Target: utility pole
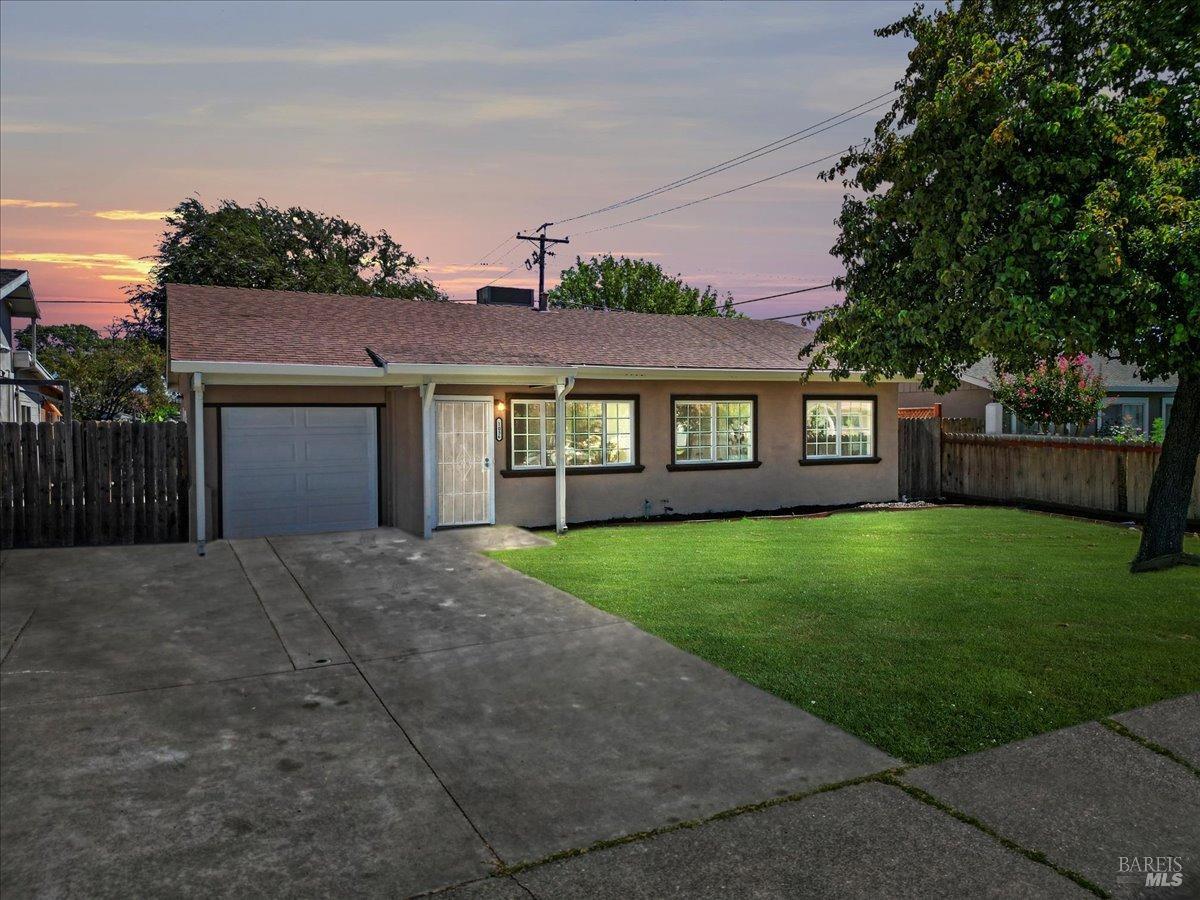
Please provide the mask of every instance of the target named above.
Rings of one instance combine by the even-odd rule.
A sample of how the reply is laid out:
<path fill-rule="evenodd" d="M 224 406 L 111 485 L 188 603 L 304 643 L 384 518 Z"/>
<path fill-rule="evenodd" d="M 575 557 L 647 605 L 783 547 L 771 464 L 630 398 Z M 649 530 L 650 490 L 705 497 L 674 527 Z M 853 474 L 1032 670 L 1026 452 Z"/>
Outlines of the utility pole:
<path fill-rule="evenodd" d="M 515 234 L 518 239 L 538 243 L 538 248 L 525 263 L 527 270 L 532 270 L 533 264 L 537 264 L 539 272 L 538 295 L 538 310 L 545 311 L 548 307 L 544 284 L 546 255 L 554 256 L 553 251 L 547 251 L 546 244 L 569 244 L 569 237 L 560 239 L 548 238 L 545 232 L 553 223 L 546 222 L 537 229 L 537 234 L 531 235 Z"/>

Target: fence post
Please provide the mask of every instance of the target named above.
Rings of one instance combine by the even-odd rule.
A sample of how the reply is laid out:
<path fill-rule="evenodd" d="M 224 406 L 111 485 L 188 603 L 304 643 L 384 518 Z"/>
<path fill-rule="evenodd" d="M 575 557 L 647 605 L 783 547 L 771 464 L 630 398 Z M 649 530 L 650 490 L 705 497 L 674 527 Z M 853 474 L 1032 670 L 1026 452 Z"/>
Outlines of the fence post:
<path fill-rule="evenodd" d="M 1124 513 L 1128 511 L 1128 477 L 1125 453 L 1118 450 L 1115 454 L 1116 460 L 1117 504 L 1117 512 Z"/>
<path fill-rule="evenodd" d="M 8 549 L 14 546 L 16 519 L 15 490 L 18 471 L 16 465 L 16 455 L 18 447 L 15 437 L 15 425 L 11 423 L 0 423 L 0 549 Z"/>
<path fill-rule="evenodd" d="M 27 546 L 37 547 L 41 545 L 41 500 L 39 488 L 39 466 L 37 436 L 37 425 L 33 423 L 21 423 L 22 439 L 24 486 L 24 502 Z"/>

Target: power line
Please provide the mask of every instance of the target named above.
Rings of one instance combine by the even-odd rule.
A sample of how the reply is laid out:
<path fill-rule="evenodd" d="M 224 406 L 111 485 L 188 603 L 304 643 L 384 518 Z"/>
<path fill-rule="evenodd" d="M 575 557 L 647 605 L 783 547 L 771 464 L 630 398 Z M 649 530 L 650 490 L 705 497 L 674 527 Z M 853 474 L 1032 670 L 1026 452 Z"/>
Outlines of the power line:
<path fill-rule="evenodd" d="M 500 275 L 492 279 L 492 281 L 488 282 L 485 286 L 489 286 L 507 277 L 521 267 L 521 263 L 517 264 Z"/>
<path fill-rule="evenodd" d="M 505 238 L 495 245 L 491 250 L 479 257 L 479 265 L 487 265 L 486 260 L 499 250 L 503 246 L 514 240 L 511 236 Z"/>
<path fill-rule="evenodd" d="M 553 224 L 561 225 L 573 221 L 616 209 L 678 188 L 739 166 L 817 135 L 889 104 L 890 99 L 872 106 L 868 106 L 897 92 L 893 89 L 782 138 L 656 188 L 597 209 L 559 220 Z"/>
<path fill-rule="evenodd" d="M 582 232 L 577 236 L 583 236 L 612 229 L 639 222 L 702 203 L 714 199 L 732 194 L 776 179 L 829 160 L 842 155 L 842 150 L 807 162 L 772 175 L 723 191 L 652 213 L 631 219 Z"/>
<path fill-rule="evenodd" d="M 66 304 L 99 305 L 128 305 L 128 301 L 124 300 L 102 301 L 104 300 L 70 300 L 38 299 L 36 302 L 38 306 L 46 304 Z"/>
<path fill-rule="evenodd" d="M 818 309 L 779 316 L 765 318 L 759 321 L 775 321 L 803 316 L 808 317 L 816 317 L 835 308 L 833 305 L 828 307 L 823 307 Z"/>
<path fill-rule="evenodd" d="M 890 99 L 882 103 L 876 103 L 895 94 L 896 90 L 892 89 L 781 138 L 676 180 L 620 201 L 548 224 L 563 224 L 623 207 L 687 185 L 762 157 L 824 132 L 887 105 Z M 480 257 L 479 265 L 492 265 L 509 255 L 519 244 L 513 237 L 506 237 Z M 512 241 L 513 245 L 497 259 L 490 259 Z M 532 226 L 525 231 L 536 230 Z"/>
<path fill-rule="evenodd" d="M 735 302 L 730 305 L 734 306 L 738 306 L 746 304 L 804 293 L 835 286 L 833 282 L 829 282 L 821 285 L 807 287 L 790 291 Z"/>

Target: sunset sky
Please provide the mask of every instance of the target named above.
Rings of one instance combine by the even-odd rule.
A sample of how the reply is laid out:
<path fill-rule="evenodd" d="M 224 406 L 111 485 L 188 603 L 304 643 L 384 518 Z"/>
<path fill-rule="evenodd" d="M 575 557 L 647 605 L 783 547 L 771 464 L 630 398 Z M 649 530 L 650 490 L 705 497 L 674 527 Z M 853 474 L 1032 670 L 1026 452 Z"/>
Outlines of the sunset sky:
<path fill-rule="evenodd" d="M 488 266 L 480 260 L 515 230 L 566 218 L 657 187 L 780 138 L 887 91 L 903 71 L 907 44 L 871 34 L 910 8 L 903 3 L 637 4 L 237 4 L 62 4 L 5 0 L 0 10 L 0 252 L 4 265 L 28 269 L 47 321 L 104 325 L 123 312 L 121 286 L 143 277 L 166 211 L 186 196 L 310 207 L 388 231 L 427 263 L 428 276 L 459 300 L 521 261 L 524 246 Z M 697 286 L 708 284 L 741 300 L 822 282 L 841 271 L 829 254 L 842 188 L 816 180 L 817 166 L 738 193 L 623 227 L 584 233 L 738 186 L 838 151 L 867 134 L 879 113 L 871 113 L 696 184 L 551 230 L 572 237 L 555 260 L 554 275 L 575 256 L 606 252 L 648 257 Z M 824 291 L 746 306 L 753 316 L 777 315 L 827 305 L 837 296 Z M 532 287 L 536 280 L 521 268 L 498 283 Z"/>

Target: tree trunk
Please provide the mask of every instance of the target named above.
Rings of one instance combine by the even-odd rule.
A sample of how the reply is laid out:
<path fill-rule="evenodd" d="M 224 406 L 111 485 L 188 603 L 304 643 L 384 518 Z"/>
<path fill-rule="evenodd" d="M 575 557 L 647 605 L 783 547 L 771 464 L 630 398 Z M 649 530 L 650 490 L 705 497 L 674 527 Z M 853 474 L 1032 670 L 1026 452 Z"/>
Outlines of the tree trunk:
<path fill-rule="evenodd" d="M 1200 563 L 1200 559 L 1183 553 L 1183 542 L 1190 496 L 1200 449 L 1200 374 L 1181 374 L 1159 460 L 1152 479 L 1147 505 L 1140 547 L 1131 567 L 1135 573 L 1182 563 Z"/>

